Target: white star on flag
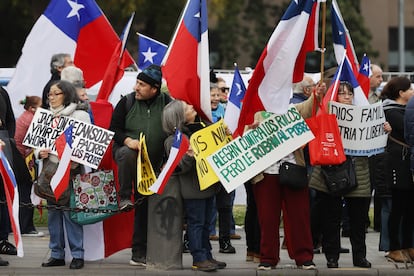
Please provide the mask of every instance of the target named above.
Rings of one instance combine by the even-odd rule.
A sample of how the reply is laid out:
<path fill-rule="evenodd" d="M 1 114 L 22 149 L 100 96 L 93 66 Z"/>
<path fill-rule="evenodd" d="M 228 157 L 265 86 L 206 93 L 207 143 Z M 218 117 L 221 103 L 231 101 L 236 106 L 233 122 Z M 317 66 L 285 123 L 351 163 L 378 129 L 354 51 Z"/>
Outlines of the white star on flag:
<path fill-rule="evenodd" d="M 146 52 L 142 52 L 142 56 L 143 54 L 145 58 L 144 63 L 148 61 L 151 63 L 155 63 L 153 61 L 153 57 L 157 55 L 157 52 L 153 52 L 151 51 L 151 47 L 149 47 Z"/>
<path fill-rule="evenodd" d="M 75 2 L 68 0 L 68 4 L 70 5 L 72 9 L 68 15 L 67 14 L 67 18 L 68 18 L 72 17 L 76 15 L 79 21 L 80 19 L 79 10 L 83 8 L 85 8 L 85 6 L 81 4 L 79 4 Z"/>

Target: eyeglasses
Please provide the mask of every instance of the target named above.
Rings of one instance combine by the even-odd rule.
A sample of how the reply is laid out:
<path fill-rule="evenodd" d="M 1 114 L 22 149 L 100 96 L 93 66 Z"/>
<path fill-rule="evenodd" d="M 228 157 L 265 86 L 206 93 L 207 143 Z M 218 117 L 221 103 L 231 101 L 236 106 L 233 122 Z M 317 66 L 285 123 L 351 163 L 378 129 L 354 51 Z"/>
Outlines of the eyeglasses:
<path fill-rule="evenodd" d="M 64 94 L 63 92 L 59 93 L 48 93 L 48 97 L 52 97 L 53 96 L 54 97 Z"/>
<path fill-rule="evenodd" d="M 229 91 L 229 88 L 227 87 L 222 87 L 219 89 L 223 92 Z"/>
<path fill-rule="evenodd" d="M 351 97 L 355 94 L 352 92 L 338 92 L 338 96 L 340 96 L 345 97 L 346 95 Z"/>

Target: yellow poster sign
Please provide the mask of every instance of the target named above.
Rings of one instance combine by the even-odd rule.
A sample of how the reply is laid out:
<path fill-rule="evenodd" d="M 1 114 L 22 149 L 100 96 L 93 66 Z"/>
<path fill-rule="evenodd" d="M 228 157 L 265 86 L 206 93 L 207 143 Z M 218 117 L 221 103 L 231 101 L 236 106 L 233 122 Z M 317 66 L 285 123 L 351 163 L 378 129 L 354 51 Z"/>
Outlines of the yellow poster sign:
<path fill-rule="evenodd" d="M 141 134 L 140 137 L 140 151 L 137 158 L 137 181 L 138 183 L 137 188 L 139 193 L 143 195 L 151 195 L 154 193 L 148 189 L 156 180 L 156 176 L 153 170 L 152 165 L 150 161 L 146 145 L 145 139 L 145 135 Z"/>
<path fill-rule="evenodd" d="M 206 158 L 213 153 L 228 143 L 228 137 L 226 134 L 225 127 L 222 119 L 215 123 L 192 134 L 190 138 L 190 144 L 194 153 L 194 156 L 196 160 L 196 165 L 197 173 L 200 185 L 200 190 L 204 190 L 220 180 L 208 162 Z"/>

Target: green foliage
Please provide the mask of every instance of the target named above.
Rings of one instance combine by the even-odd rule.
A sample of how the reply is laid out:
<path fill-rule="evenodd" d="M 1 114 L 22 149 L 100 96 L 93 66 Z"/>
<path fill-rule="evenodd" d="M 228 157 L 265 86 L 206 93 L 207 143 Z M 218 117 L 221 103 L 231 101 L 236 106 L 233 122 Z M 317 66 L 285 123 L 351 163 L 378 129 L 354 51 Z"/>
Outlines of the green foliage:
<path fill-rule="evenodd" d="M 290 1 L 240 0 L 208 0 L 210 48 L 216 58 L 212 64 L 216 68 L 233 68 L 233 63 L 242 56 L 248 58 L 246 64 L 240 64 L 240 67 L 247 66 L 254 67 L 269 38 L 285 11 Z M 132 12 L 137 12 L 132 26 L 127 47 L 131 54 L 136 58 L 137 54 L 137 39 L 136 32 L 140 32 L 164 43 L 169 44 L 187 0 L 159 0 L 155 1 L 145 0 L 95 0 L 119 35 L 121 33 Z M 35 22 L 48 5 L 49 0 L 26 1 L 14 0 L 1 0 L 0 5 L 0 34 L 3 43 L 0 43 L 0 67 L 10 67 L 15 65 L 20 55 L 26 37 Z M 379 54 L 370 45 L 371 35 L 364 25 L 364 19 L 360 13 L 360 0 L 337 0 L 345 22 L 350 32 L 359 61 L 365 52 L 371 57 L 375 57 Z M 336 65 L 333 57 L 330 21 L 330 11 L 331 1 L 327 1 L 326 32 L 326 68 Z M 309 54 L 308 67 L 319 71 L 320 53 Z"/>

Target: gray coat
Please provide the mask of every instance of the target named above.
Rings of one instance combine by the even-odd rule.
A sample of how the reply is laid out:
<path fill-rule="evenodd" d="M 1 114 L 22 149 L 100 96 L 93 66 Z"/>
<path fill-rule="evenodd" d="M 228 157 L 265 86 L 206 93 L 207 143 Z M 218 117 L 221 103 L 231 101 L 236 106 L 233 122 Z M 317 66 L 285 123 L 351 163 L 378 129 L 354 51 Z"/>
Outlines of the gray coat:
<path fill-rule="evenodd" d="M 358 185 L 356 189 L 348 193 L 343 197 L 370 197 L 371 193 L 369 173 L 368 157 L 355 157 L 355 169 L 357 181 Z M 321 166 L 315 166 L 314 165 L 309 184 L 309 187 L 325 193 L 328 193 L 325 183 L 324 179 L 321 173 Z"/>
<path fill-rule="evenodd" d="M 200 187 L 197 174 L 196 167 L 196 163 L 195 158 L 185 154 L 175 170 L 168 181 L 168 185 L 180 185 L 181 195 L 183 199 L 201 199 L 208 198 L 216 194 L 216 193 L 220 188 L 219 184 L 215 184 L 204 190 L 200 192 Z M 167 155 L 168 155 L 172 146 L 174 135 L 171 135 L 165 140 L 164 145 Z"/>

